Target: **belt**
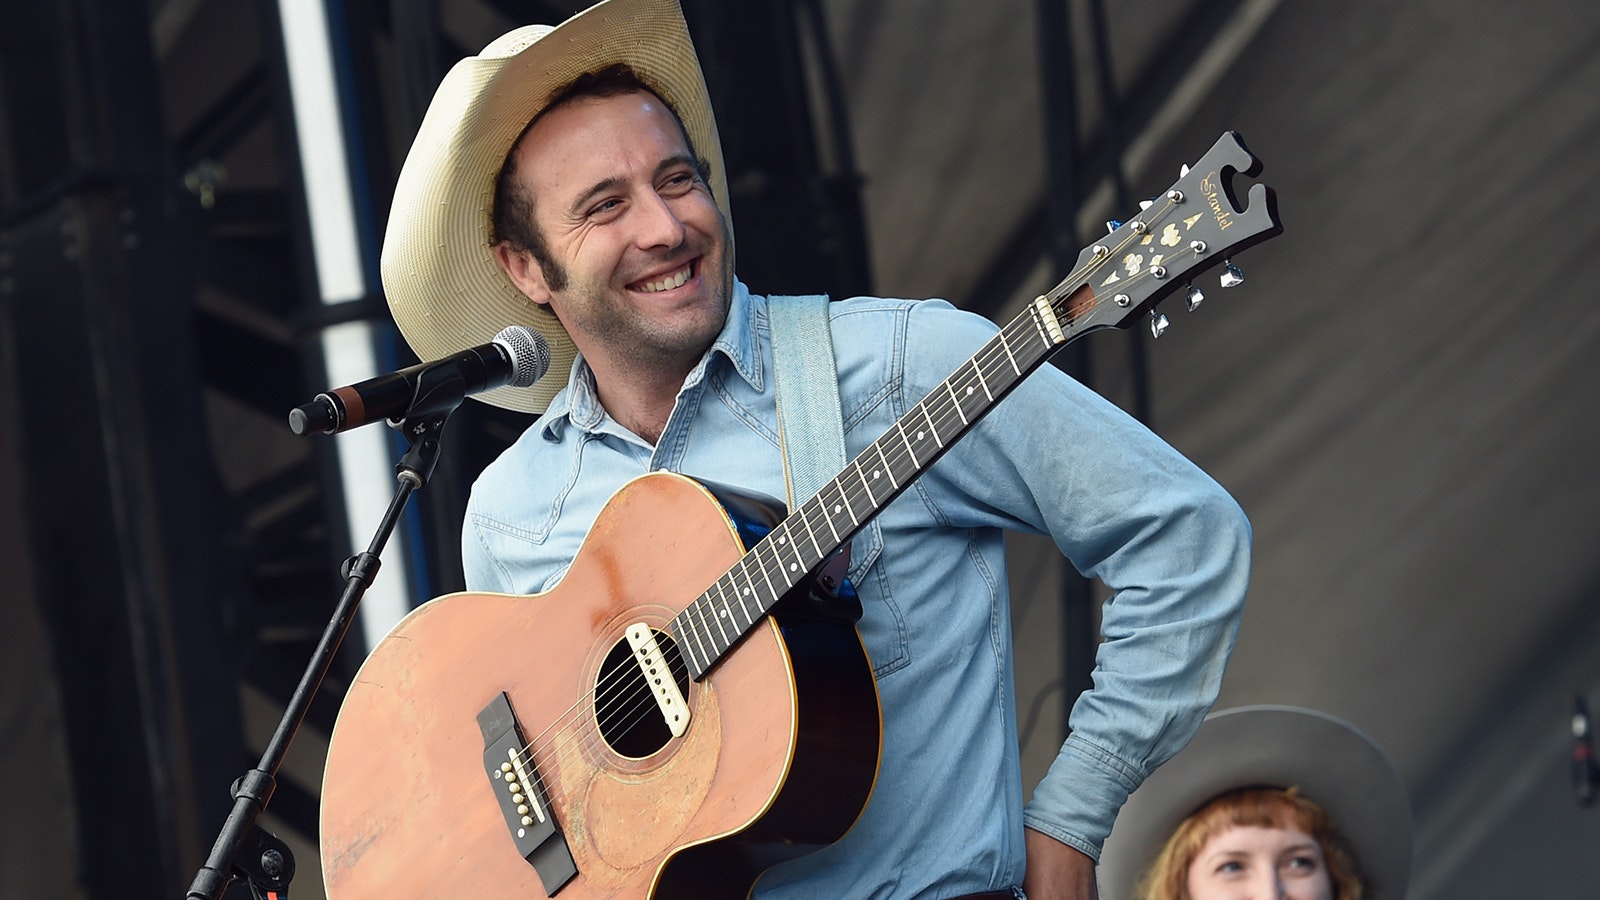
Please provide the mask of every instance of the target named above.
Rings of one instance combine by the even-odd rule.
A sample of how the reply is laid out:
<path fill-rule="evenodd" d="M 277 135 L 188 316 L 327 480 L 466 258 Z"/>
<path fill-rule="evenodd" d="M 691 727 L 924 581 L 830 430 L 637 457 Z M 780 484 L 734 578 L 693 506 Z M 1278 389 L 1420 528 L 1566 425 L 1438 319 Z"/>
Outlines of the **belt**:
<path fill-rule="evenodd" d="M 989 891 L 964 895 L 963 894 L 950 900 L 1015 900 L 1016 894 L 1010 889 Z"/>

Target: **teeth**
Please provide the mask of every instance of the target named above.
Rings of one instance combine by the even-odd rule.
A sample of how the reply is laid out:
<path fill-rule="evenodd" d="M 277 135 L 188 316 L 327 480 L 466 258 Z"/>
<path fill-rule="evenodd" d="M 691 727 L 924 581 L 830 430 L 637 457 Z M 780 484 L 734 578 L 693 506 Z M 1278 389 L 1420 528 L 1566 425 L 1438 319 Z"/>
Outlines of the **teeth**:
<path fill-rule="evenodd" d="M 658 292 L 668 290 L 680 286 L 686 282 L 690 274 L 690 267 L 686 266 L 676 273 L 659 280 L 645 283 L 642 290 L 646 292 Z"/>

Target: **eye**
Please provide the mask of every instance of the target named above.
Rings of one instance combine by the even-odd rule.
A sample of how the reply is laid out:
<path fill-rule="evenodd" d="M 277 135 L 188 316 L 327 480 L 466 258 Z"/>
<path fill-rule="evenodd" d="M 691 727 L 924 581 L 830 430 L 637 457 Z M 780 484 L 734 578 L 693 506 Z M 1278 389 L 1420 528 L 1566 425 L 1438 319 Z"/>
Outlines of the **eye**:
<path fill-rule="evenodd" d="M 692 171 L 684 170 L 671 173 L 662 180 L 659 192 L 667 196 L 678 196 L 686 193 L 695 186 L 698 179 Z"/>
<path fill-rule="evenodd" d="M 619 198 L 608 198 L 598 203 L 591 207 L 588 214 L 590 218 L 605 219 L 614 215 L 621 206 L 622 202 Z"/>
<path fill-rule="evenodd" d="M 1288 868 L 1295 872 L 1307 874 L 1314 873 L 1319 869 L 1319 862 L 1314 856 L 1307 854 L 1293 856 L 1288 862 Z"/>
<path fill-rule="evenodd" d="M 1243 871 L 1243 867 L 1241 863 L 1235 860 L 1229 860 L 1223 862 L 1217 866 L 1216 871 L 1218 874 L 1227 875 L 1237 874 Z"/>

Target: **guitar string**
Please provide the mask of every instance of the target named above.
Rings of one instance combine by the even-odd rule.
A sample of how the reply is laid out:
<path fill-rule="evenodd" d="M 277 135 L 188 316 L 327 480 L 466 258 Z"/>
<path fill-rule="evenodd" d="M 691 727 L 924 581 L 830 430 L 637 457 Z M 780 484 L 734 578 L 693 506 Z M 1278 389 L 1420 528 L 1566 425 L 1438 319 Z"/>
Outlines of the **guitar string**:
<path fill-rule="evenodd" d="M 656 706 L 653 694 L 648 688 L 642 691 L 630 688 L 632 670 L 618 666 L 609 676 L 602 672 L 602 681 L 609 680 L 610 684 L 602 684 L 598 692 L 589 692 L 579 698 L 537 737 L 519 750 L 518 755 L 523 762 L 531 761 L 542 740 L 554 730 L 556 734 L 549 742 L 554 754 L 554 761 L 559 765 L 573 747 L 570 739 L 563 747 L 561 743 L 563 733 L 571 731 L 577 714 L 591 694 L 595 697 L 596 721 L 631 713 L 631 717 L 621 728 L 625 732 L 651 713 Z M 1094 256 L 1079 273 L 1073 274 L 1043 295 L 1052 307 L 1088 283 L 1089 278 L 1112 265 L 1118 254 L 1130 244 L 1152 233 L 1151 227 L 1158 223 L 1176 204 L 1169 200 L 1166 205 L 1148 219 L 1145 233 L 1132 232 L 1115 248 L 1110 250 L 1103 256 Z M 899 436 L 903 439 L 898 443 L 890 439 L 890 432 L 886 432 L 866 448 L 876 449 L 881 462 L 893 472 L 901 472 L 915 476 L 922 467 L 902 430 Z M 980 383 L 988 390 L 987 384 L 984 380 L 984 371 L 999 371 L 998 364 L 1003 360 L 1009 361 L 1010 350 L 1006 342 L 1008 338 L 1007 330 L 1027 318 L 1025 314 L 1017 317 L 999 330 L 1000 341 L 991 340 L 962 367 L 971 364 Z M 963 426 L 969 427 L 958 397 L 951 395 L 948 408 L 943 403 L 943 397 L 936 403 L 930 403 L 938 393 L 937 388 L 913 407 L 921 407 L 943 442 L 944 426 L 954 427 L 956 418 L 961 418 Z M 856 507 L 852 500 L 862 500 L 864 494 L 871 512 L 866 518 L 874 517 L 881 507 L 862 474 L 859 457 L 852 462 L 862 483 L 859 490 L 843 479 L 844 472 L 829 485 L 837 487 L 842 499 L 849 505 L 853 518 L 859 525 L 859 519 L 854 512 Z M 783 572 L 782 561 L 775 546 L 767 539 L 762 539 L 727 575 L 740 568 L 748 568 L 746 561 L 754 558 L 770 583 L 770 564 L 760 558 L 764 547 L 771 552 L 771 562 L 779 564 L 778 571 Z M 578 729 L 574 739 L 585 742 L 584 748 L 598 746 L 604 738 L 592 729 Z M 815 530 L 809 520 L 805 519 L 807 502 L 797 509 L 799 516 L 787 518 L 774 532 L 783 529 L 790 531 L 789 523 L 798 517 L 812 535 L 812 540 L 815 545 Z M 681 674 L 687 679 L 688 668 L 682 657 L 684 651 L 679 649 L 677 665 L 669 664 L 674 681 Z M 1096 292 L 1078 315 L 1095 310 L 1102 301 Z M 725 640 L 724 644 L 731 646 L 753 624 L 753 620 L 743 629 L 739 629 L 731 641 Z M 1148 268 L 1129 276 L 1129 282 L 1151 276 Z M 687 608 L 672 621 L 684 619 L 680 627 L 694 630 L 693 624 L 684 618 Z M 708 600 L 711 589 L 691 601 L 690 607 Z M 632 708 L 614 708 L 613 704 L 625 703 L 633 700 Z M 708 660 L 708 665 L 714 663 L 727 648 L 723 648 L 715 657 Z M 715 646 L 716 638 L 706 627 L 707 636 Z M 898 468 L 909 459 L 910 469 Z M 725 579 L 726 575 L 711 586 L 713 590 Z M 954 387 L 950 379 L 946 379 L 945 386 Z M 903 419 L 890 427 L 897 428 L 903 423 Z M 617 723 L 611 720 L 608 725 L 614 729 Z M 731 609 L 724 600 L 723 611 Z M 546 785 L 547 793 L 556 793 Z M 721 618 L 714 615 L 710 618 L 715 621 Z M 779 575 L 786 581 L 788 575 Z M 1071 283 L 1070 291 L 1064 288 Z M 735 585 L 735 597 L 739 593 Z M 702 621 L 706 618 L 702 609 Z M 722 630 L 720 620 L 717 629 Z M 934 422 L 935 414 L 940 418 Z M 757 616 L 766 612 L 765 608 Z"/>
<path fill-rule="evenodd" d="M 602 672 L 600 689 L 594 692 L 596 723 L 604 722 L 612 732 L 626 732 L 656 708 L 653 693 L 648 689 L 641 691 L 634 687 L 633 670 L 623 667 Z M 562 735 L 570 730 L 568 726 L 590 695 L 581 696 L 539 735 L 519 752 L 519 761 L 530 761 L 534 749 L 553 729 L 557 733 L 548 743 L 557 760 L 563 759 L 574 746 L 571 739 L 563 742 Z M 669 662 L 673 677 L 683 676 L 682 681 L 688 681 L 688 667 L 683 658 L 684 651 L 680 649 L 676 663 Z M 589 737 L 594 733 L 589 729 L 578 729 L 574 740 L 585 740 L 581 747 L 586 748 L 597 743 Z M 693 622 L 684 621 L 683 628 L 694 630 Z M 711 591 L 709 590 L 694 602 L 701 603 Z M 760 558 L 761 553 L 754 553 L 744 559 Z M 712 589 L 730 577 L 726 573 Z M 632 707 L 617 706 L 631 701 Z M 685 617 L 681 612 L 674 622 Z"/>
<path fill-rule="evenodd" d="M 634 695 L 634 705 L 632 709 L 624 711 L 633 713 L 632 718 L 621 728 L 625 731 L 640 720 L 642 716 L 648 715 L 653 705 L 653 696 L 646 691 L 628 691 L 628 679 L 624 677 L 614 677 L 611 684 L 603 687 L 600 695 L 606 698 L 597 703 L 597 721 L 604 719 L 614 719 L 624 712 L 611 708 L 612 696 L 620 692 Z M 902 429 L 899 435 L 902 439 L 901 443 L 895 443 L 888 432 L 874 443 L 869 449 L 877 449 L 880 462 L 891 470 L 891 479 L 896 471 L 914 475 L 922 466 Z M 974 368 L 974 374 L 988 391 L 987 383 L 984 379 L 984 370 L 992 370 L 1000 360 L 999 355 L 993 351 L 997 349 L 1006 351 L 1009 357 L 1010 351 L 1006 342 L 1018 336 L 1014 333 L 1007 333 L 1011 326 L 1026 317 L 1020 317 L 1000 330 L 1001 341 L 994 347 L 987 345 L 970 361 Z M 958 397 L 951 396 L 953 403 L 948 407 L 944 406 L 942 396 L 937 404 L 926 404 L 937 395 L 936 391 L 917 405 L 923 407 L 925 416 L 932 422 L 933 418 L 933 407 L 937 406 L 941 422 L 934 422 L 936 432 L 944 433 L 941 425 L 954 425 L 951 415 L 952 412 L 963 419 L 963 425 L 967 422 Z M 1124 240 L 1114 252 L 1110 252 L 1103 257 L 1098 257 L 1085 267 L 1085 274 L 1090 274 L 1103 269 L 1112 262 L 1115 254 L 1134 240 L 1144 235 L 1135 233 Z M 881 506 L 868 485 L 863 481 L 862 490 L 855 490 L 847 483 L 840 483 L 839 487 L 845 501 L 849 503 L 854 493 L 854 499 L 859 500 L 863 489 L 873 508 Z M 765 561 L 760 560 L 760 551 L 764 545 L 772 550 L 772 562 L 781 563 L 776 547 L 765 541 L 757 545 L 751 556 L 756 557 L 764 569 L 770 571 L 770 565 Z M 812 535 L 812 544 L 816 544 L 815 529 L 806 515 L 806 507 L 802 506 L 797 512 L 801 514 L 798 519 Z M 1059 300 L 1080 288 L 1082 284 L 1074 284 L 1071 291 L 1064 292 L 1054 289 L 1045 296 Z M 711 616 L 712 621 L 718 621 L 718 630 L 723 631 L 721 621 L 732 607 L 724 600 L 722 606 L 723 616 Z M 687 666 L 683 665 L 680 655 L 679 663 L 674 672 L 674 676 L 685 673 Z M 709 591 L 693 601 L 697 604 L 709 599 Z M 716 635 L 710 633 L 710 628 L 707 626 L 700 629 L 706 632 L 707 637 L 715 641 Z M 1099 299 L 1095 297 L 1086 309 L 1091 310 L 1098 305 Z M 686 620 L 683 624 L 692 631 L 694 627 L 691 621 Z M 536 742 L 531 742 L 526 749 L 530 754 Z M 582 703 L 581 699 L 568 709 L 575 709 Z M 1148 274 L 1147 270 L 1130 277 L 1138 277 Z M 724 632 L 723 644 L 731 644 Z M 908 459 L 911 465 L 908 469 L 903 467 Z M 860 473 L 859 459 L 856 466 L 858 477 Z M 615 728 L 615 720 L 607 723 Z M 745 609 L 746 617 L 749 618 L 749 610 Z M 628 698 L 624 696 L 620 702 L 625 702 Z M 742 634 L 745 629 L 738 629 L 738 633 Z M 895 427 L 899 428 L 902 423 L 897 422 Z M 1151 218 L 1159 221 L 1159 215 Z M 706 619 L 702 610 L 702 622 Z M 972 386 L 967 384 L 969 394 Z M 558 758 L 563 754 L 558 749 Z M 792 518 L 783 524 L 788 525 Z M 564 714 L 563 719 L 570 718 Z M 791 532 L 798 529 L 790 528 Z M 1170 208 L 1171 204 L 1162 210 Z M 855 505 L 851 503 L 852 511 Z M 738 595 L 737 588 L 734 596 Z M 753 623 L 753 619 L 746 627 Z M 1079 280 L 1075 278 L 1068 281 Z M 790 564 L 793 569 L 795 564 Z"/>
<path fill-rule="evenodd" d="M 999 331 L 1000 341 L 987 344 L 944 383 L 948 393 L 941 393 L 937 388 L 917 404 L 932 423 L 942 444 L 946 426 L 955 427 L 957 417 L 966 428 L 967 420 L 959 398 L 950 392 L 955 378 L 970 364 L 979 384 L 964 384 L 969 392 L 980 384 L 988 394 L 993 392 L 984 376 L 1006 371 L 1002 363 L 1013 362 L 998 351 L 1007 351 L 1007 341 L 1021 336 L 1011 329 L 1027 332 L 1026 314 L 1016 317 Z M 895 441 L 892 434 L 887 432 L 857 457 L 858 462 L 874 450 L 892 478 L 901 472 L 915 476 L 923 466 L 916 456 L 907 437 L 901 432 L 901 441 Z M 1052 307 L 1086 284 L 1095 274 L 1117 264 L 1117 257 L 1132 243 L 1154 232 L 1148 226 L 1144 233 L 1132 232 L 1102 257 L 1095 257 L 1080 276 L 1069 277 L 1045 295 Z M 1158 224 L 1175 205 L 1169 198 L 1167 203 L 1147 220 L 1150 226 Z M 1079 317 L 1098 308 L 1103 301 L 1095 293 L 1079 313 Z M 1152 276 L 1148 268 L 1128 276 L 1129 283 Z M 1195 252 L 1191 246 L 1174 250 L 1171 259 Z M 876 499 L 868 484 L 865 489 L 869 499 Z M 905 421 L 904 417 L 891 427 L 897 427 Z M 1020 381 L 1022 377 L 1019 373 L 1012 381 Z M 919 437 L 918 442 L 925 444 L 925 439 Z"/>
<path fill-rule="evenodd" d="M 632 709 L 620 710 L 610 708 L 610 696 L 616 691 L 625 691 L 632 680 L 623 676 L 604 685 L 600 693 L 606 700 L 600 703 L 597 712 L 597 721 L 605 721 L 608 726 L 616 727 L 616 719 L 628 713 L 634 714 L 628 724 L 639 722 L 641 716 L 648 715 L 652 704 L 647 701 L 648 697 L 642 692 L 636 690 L 632 692 L 635 702 Z M 782 559 L 776 548 L 781 541 L 766 541 L 756 547 L 750 555 L 764 568 L 770 572 L 774 563 L 782 567 Z M 892 456 L 885 454 L 882 440 L 875 444 L 880 461 L 893 469 L 898 470 L 909 455 L 915 470 L 916 464 L 915 455 L 908 449 L 902 453 L 897 445 Z M 975 368 L 979 377 L 982 378 L 982 370 L 991 367 L 995 361 L 999 359 L 993 348 L 985 348 L 990 350 L 990 356 L 986 358 L 980 353 Z M 686 623 L 690 629 L 704 631 L 709 639 L 715 642 L 717 635 L 711 633 L 708 625 L 694 626 L 692 617 L 685 616 Z M 811 531 L 815 530 L 806 517 L 808 513 L 807 506 L 801 506 L 797 519 Z M 948 423 L 951 417 L 950 410 L 940 409 L 939 416 Z M 708 617 L 702 614 L 702 623 L 707 620 L 720 621 L 723 617 L 714 614 Z M 1017 329 L 1012 328 L 1010 334 L 1005 335 L 1005 339 L 1015 339 Z M 869 486 L 865 490 L 869 499 L 877 500 Z M 712 591 L 694 601 L 699 604 L 707 600 Z M 771 560 L 762 559 L 764 550 L 771 550 Z M 680 635 L 680 640 L 692 640 L 692 635 Z M 791 563 L 790 568 L 796 567 L 797 563 Z M 725 600 L 722 608 L 728 608 Z M 848 485 L 844 485 L 847 491 L 851 490 Z M 714 585 L 712 590 L 716 590 L 718 586 Z M 723 637 L 726 644 L 726 634 Z M 722 630 L 719 623 L 718 630 Z"/>
<path fill-rule="evenodd" d="M 642 716 L 648 715 L 654 706 L 653 697 L 648 691 L 628 691 L 627 677 L 614 677 L 611 684 L 602 688 L 601 695 L 607 697 L 597 704 L 597 721 L 606 718 L 613 718 L 622 714 L 618 710 L 610 708 L 613 697 L 607 696 L 621 692 L 634 695 L 634 707 L 626 711 L 634 714 L 627 724 L 621 726 L 625 731 L 640 720 Z M 888 432 L 871 446 L 877 450 L 880 461 L 893 471 L 902 471 L 914 475 L 921 466 L 902 431 L 900 435 L 903 441 L 898 444 L 891 440 Z M 1009 349 L 1004 342 L 1018 335 L 1006 333 L 1010 326 L 1027 317 L 1020 316 L 1000 331 L 1001 342 L 995 347 L 985 346 L 970 362 L 974 367 L 974 372 L 987 391 L 987 386 L 984 380 L 984 370 L 993 368 L 1000 360 L 1000 356 L 993 350 L 1005 350 L 1009 355 Z M 937 395 L 936 391 L 917 405 L 924 407 L 924 411 L 931 423 L 933 406 L 939 407 L 938 412 L 941 421 L 933 423 L 936 431 L 943 433 L 942 425 L 955 425 L 950 413 L 962 418 L 965 425 L 964 413 L 960 407 L 959 398 L 952 396 L 953 403 L 946 408 L 943 403 L 943 397 L 939 397 L 940 403 L 925 405 L 926 401 L 931 400 Z M 1124 240 L 1115 251 L 1109 252 L 1103 257 L 1096 257 L 1084 270 L 1085 275 L 1091 275 L 1111 264 L 1116 252 L 1119 252 L 1130 243 L 1144 235 L 1135 233 Z M 881 506 L 868 485 L 863 480 L 863 487 L 859 490 L 854 489 L 847 483 L 838 484 L 843 499 L 848 502 L 853 498 L 859 500 L 863 491 L 873 507 Z M 771 562 L 782 564 L 775 547 L 764 540 L 756 546 L 750 556 L 755 557 L 765 570 L 771 571 L 767 561 L 760 560 L 760 550 L 765 546 L 770 548 L 772 552 Z M 1047 299 L 1059 300 L 1080 288 L 1082 284 L 1073 284 L 1072 291 L 1063 292 L 1058 289 L 1054 289 L 1046 295 Z M 805 517 L 806 511 L 803 505 L 797 512 L 801 514 L 798 518 L 813 535 L 812 540 L 815 545 L 815 529 Z M 685 673 L 687 668 L 680 657 L 679 664 L 674 672 L 674 676 Z M 709 599 L 710 590 L 693 601 L 697 604 Z M 1096 296 L 1085 309 L 1089 311 L 1098 306 L 1099 300 Z M 525 749 L 525 753 L 531 754 L 537 741 L 533 741 Z M 582 697 L 568 709 L 573 711 L 582 704 Z M 1130 279 L 1144 276 L 1148 274 L 1148 270 L 1134 274 Z M 709 628 L 705 626 L 706 636 L 714 641 L 716 636 L 710 633 Z M 885 443 L 892 445 L 892 459 L 886 451 Z M 693 623 L 686 620 L 683 624 L 691 630 L 695 629 Z M 911 464 L 909 469 L 901 469 L 908 458 Z M 731 608 L 724 599 L 723 608 L 724 612 Z M 1065 285 L 1070 281 L 1075 282 L 1080 279 L 1075 277 L 1061 283 Z M 1161 215 L 1152 217 L 1152 221 L 1158 221 Z M 608 723 L 615 729 L 617 723 L 613 721 Z M 557 758 L 566 755 L 558 750 Z M 860 476 L 859 460 L 857 461 L 857 472 Z M 724 644 L 730 644 L 724 633 Z M 624 702 L 629 698 L 625 695 L 620 702 Z M 712 620 L 724 618 L 713 615 Z M 563 720 L 571 717 L 568 715 L 562 715 Z M 1171 203 L 1162 210 L 1171 209 Z M 717 630 L 723 630 L 719 621 Z M 748 619 L 748 609 L 744 611 Z M 743 633 L 744 629 L 739 629 L 739 634 Z M 702 621 L 706 618 L 702 612 Z M 896 422 L 897 427 L 902 423 Z M 787 580 L 786 574 L 783 578 Z"/>

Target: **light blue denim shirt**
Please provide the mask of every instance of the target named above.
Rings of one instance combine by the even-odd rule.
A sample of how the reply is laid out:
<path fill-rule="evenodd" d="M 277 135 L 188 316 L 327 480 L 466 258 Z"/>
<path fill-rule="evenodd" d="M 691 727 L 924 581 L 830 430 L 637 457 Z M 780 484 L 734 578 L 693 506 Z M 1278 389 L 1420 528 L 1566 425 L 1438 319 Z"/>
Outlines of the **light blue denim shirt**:
<path fill-rule="evenodd" d="M 756 890 L 761 898 L 937 898 L 1020 885 L 1025 871 L 1023 824 L 1097 857 L 1121 804 L 1152 770 L 1185 744 L 1214 700 L 1234 641 L 1248 577 L 1250 527 L 1238 505 L 1209 477 L 1129 416 L 1049 365 L 1036 372 L 856 538 L 851 573 L 865 609 L 859 627 L 877 678 L 883 710 L 883 754 L 879 779 L 863 816 L 840 842 L 766 872 Z M 660 441 L 654 448 L 606 415 L 582 360 L 545 415 L 483 473 L 473 488 L 463 538 L 466 583 L 473 590 L 527 594 L 547 590 L 561 578 L 602 505 L 625 482 L 650 470 L 668 470 L 784 497 L 766 300 L 737 283 L 729 318 L 713 347 L 686 380 Z M 1071 735 L 1025 809 L 1020 772 L 1004 530 L 1047 532 L 1078 570 L 1110 587 L 1091 690 L 1079 697 L 1070 717 Z M 829 304 L 848 454 L 859 453 L 996 332 L 993 323 L 942 302 L 858 298 Z"/>

